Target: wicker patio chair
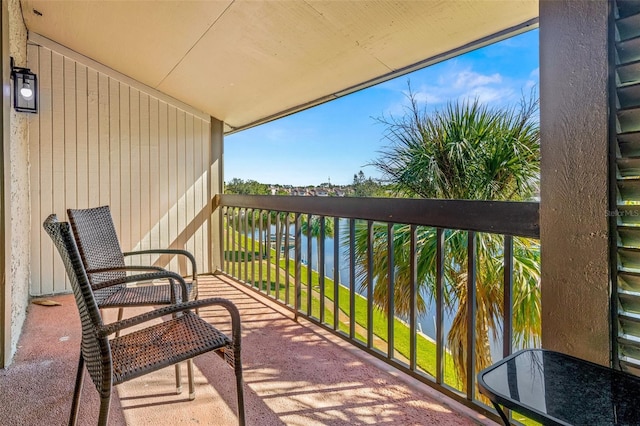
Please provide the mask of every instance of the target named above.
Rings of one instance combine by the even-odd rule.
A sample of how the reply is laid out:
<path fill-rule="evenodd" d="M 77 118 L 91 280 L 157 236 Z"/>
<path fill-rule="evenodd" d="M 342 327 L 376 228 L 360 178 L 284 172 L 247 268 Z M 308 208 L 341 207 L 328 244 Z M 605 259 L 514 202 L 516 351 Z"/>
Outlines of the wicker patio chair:
<path fill-rule="evenodd" d="M 177 249 L 155 249 L 131 252 L 122 252 L 111 214 L 109 206 L 102 206 L 94 208 L 67 210 L 77 246 L 99 309 L 118 308 L 118 321 L 122 320 L 124 307 L 153 306 L 197 299 L 197 270 L 195 258 L 189 251 Z M 131 286 L 127 284 L 149 281 L 147 272 L 166 271 L 159 266 L 126 265 L 125 256 L 134 256 L 143 254 L 169 254 L 185 256 L 191 263 L 191 282 L 187 283 L 180 281 L 183 287 L 177 288 L 174 284 L 175 274 L 169 273 L 165 276 L 155 275 L 157 279 L 167 278 L 167 285 L 162 284 Z M 176 394 L 182 393 L 180 366 L 176 364 Z M 118 282 L 115 286 L 103 284 Z M 127 272 L 136 273 L 128 276 Z M 189 361 L 188 368 L 193 368 Z M 188 387 L 193 388 L 191 381 Z M 191 393 L 190 398 L 196 397 Z M 116 336 L 120 335 L 118 330 Z"/>
<path fill-rule="evenodd" d="M 245 425 L 241 357 L 241 331 L 239 311 L 231 302 L 225 299 L 213 298 L 181 303 L 164 307 L 114 323 L 104 324 L 68 222 L 59 222 L 54 213 L 45 220 L 43 227 L 52 239 L 61 256 L 73 289 L 82 325 L 81 349 L 69 422 L 72 426 L 77 422 L 80 395 L 82 390 L 85 363 L 90 376 L 100 395 L 100 408 L 98 424 L 102 426 L 107 425 L 112 387 L 129 380 L 210 351 L 216 351 L 235 369 L 239 425 Z M 230 313 L 232 330 L 230 338 L 192 312 L 196 307 L 221 306 Z M 110 340 L 109 336 L 116 331 L 139 325 L 167 315 L 175 315 L 172 319 L 143 328 Z"/>
<path fill-rule="evenodd" d="M 173 286 L 165 286 L 161 285 L 130 287 L 125 284 L 141 281 L 137 275 L 127 276 L 127 271 L 145 271 L 164 270 L 156 266 L 126 266 L 124 257 L 146 254 L 166 254 L 181 255 L 187 257 L 190 261 L 192 273 L 192 282 L 187 284 L 188 299 L 193 300 L 197 299 L 197 270 L 194 256 L 186 250 L 174 249 L 155 249 L 130 252 L 122 252 L 111 214 L 108 205 L 94 208 L 82 209 L 68 209 L 67 211 L 82 261 L 86 270 L 90 283 L 94 288 L 95 295 L 99 308 L 119 308 L 118 319 L 122 319 L 122 311 L 123 307 L 165 304 L 177 302 Z M 127 279 L 121 285 L 95 289 L 96 285 L 109 281 Z M 181 301 L 187 301 L 181 293 Z"/>

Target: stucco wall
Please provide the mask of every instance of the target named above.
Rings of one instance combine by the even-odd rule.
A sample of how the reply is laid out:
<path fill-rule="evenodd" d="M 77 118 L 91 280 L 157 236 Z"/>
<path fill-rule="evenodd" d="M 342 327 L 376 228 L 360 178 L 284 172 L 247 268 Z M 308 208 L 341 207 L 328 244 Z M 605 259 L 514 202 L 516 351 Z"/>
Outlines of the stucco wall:
<path fill-rule="evenodd" d="M 11 310 L 10 314 L 11 328 L 10 342 L 11 352 L 5 357 L 8 364 L 16 349 L 19 336 L 25 319 L 28 303 L 30 276 L 29 242 L 30 226 L 28 138 L 28 120 L 33 119 L 33 115 L 22 113 L 17 113 L 12 107 L 10 115 L 10 137 L 8 146 L 5 146 L 5 177 L 6 233 L 6 284 L 11 287 Z M 27 67 L 27 32 L 23 22 L 19 0 L 8 0 L 9 20 L 9 51 L 17 66 Z"/>
<path fill-rule="evenodd" d="M 551 0 L 540 0 L 540 76 L 542 169 L 541 174 L 542 313 L 543 347 L 560 351 L 602 364 L 610 364 L 609 282 L 608 185 L 608 92 L 607 23 L 609 6 L 607 2 Z"/>

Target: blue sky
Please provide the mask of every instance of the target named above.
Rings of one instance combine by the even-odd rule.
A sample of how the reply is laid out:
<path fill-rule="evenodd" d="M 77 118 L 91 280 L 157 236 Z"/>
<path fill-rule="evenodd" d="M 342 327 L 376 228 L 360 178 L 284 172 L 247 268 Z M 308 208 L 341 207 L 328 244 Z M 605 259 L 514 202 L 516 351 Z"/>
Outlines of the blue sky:
<path fill-rule="evenodd" d="M 427 108 L 439 109 L 449 100 L 471 98 L 495 107 L 518 104 L 523 94 L 529 94 L 532 87 L 537 87 L 539 80 L 538 29 L 520 35 L 341 98 L 278 120 L 225 137 L 224 160 L 224 175 L 226 181 L 236 178 L 270 184 L 287 184 L 299 186 L 316 185 L 329 181 L 333 184 L 344 185 L 352 183 L 354 174 L 362 170 L 367 177 L 379 178 L 380 174 L 373 166 L 367 166 L 387 144 L 383 137 L 384 127 L 375 121 L 377 117 L 402 114 L 407 104 L 408 81 L 419 102 L 426 103 Z"/>

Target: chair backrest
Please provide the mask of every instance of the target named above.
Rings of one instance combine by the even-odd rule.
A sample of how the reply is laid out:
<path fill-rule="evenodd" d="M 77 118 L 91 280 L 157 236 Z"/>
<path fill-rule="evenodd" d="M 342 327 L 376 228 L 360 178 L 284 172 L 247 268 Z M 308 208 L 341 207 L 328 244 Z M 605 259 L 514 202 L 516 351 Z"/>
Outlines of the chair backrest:
<path fill-rule="evenodd" d="M 72 286 L 80 317 L 82 328 L 82 334 L 81 351 L 91 377 L 98 391 L 101 395 L 110 389 L 112 377 L 111 371 L 112 365 L 109 342 L 107 337 L 100 337 L 96 331 L 103 325 L 98 306 L 94 298 L 92 290 L 68 222 L 59 222 L 56 215 L 52 214 L 44 221 L 43 226 L 53 241 L 61 256 L 69 279 Z"/>
<path fill-rule="evenodd" d="M 67 211 L 82 261 L 87 271 L 126 266 L 110 211 L 109 206 L 102 206 L 97 208 L 79 209 L 68 209 Z M 88 277 L 92 285 L 107 281 L 124 277 L 127 273 L 119 271 L 98 274 L 89 272 Z"/>

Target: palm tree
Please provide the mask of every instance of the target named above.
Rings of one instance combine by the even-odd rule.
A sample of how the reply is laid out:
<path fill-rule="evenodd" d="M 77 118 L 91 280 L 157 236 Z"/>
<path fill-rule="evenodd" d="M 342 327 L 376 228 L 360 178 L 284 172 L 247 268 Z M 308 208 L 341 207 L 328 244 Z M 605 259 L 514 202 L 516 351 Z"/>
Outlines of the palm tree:
<path fill-rule="evenodd" d="M 385 137 L 390 143 L 372 164 L 378 168 L 399 194 L 411 197 L 427 198 L 519 201 L 532 199 L 538 190 L 539 172 L 539 127 L 535 120 L 538 100 L 524 101 L 517 108 L 491 109 L 475 100 L 450 102 L 444 109 L 429 113 L 419 107 L 415 97 L 410 91 L 410 105 L 404 117 L 378 120 L 387 127 Z M 490 340 L 499 330 L 502 316 L 503 282 L 503 237 L 491 234 L 476 234 L 477 259 L 476 282 L 476 370 L 491 365 Z M 445 230 L 444 300 L 448 307 L 455 310 L 452 326 L 447 338 L 459 381 L 466 384 L 466 325 L 467 231 Z M 539 339 L 541 333 L 539 271 L 539 244 L 524 238 L 514 238 L 514 303 L 513 332 L 518 344 Z M 410 226 L 396 224 L 392 243 L 395 259 L 395 287 L 394 302 L 396 315 L 408 316 L 410 311 L 411 279 L 410 269 Z M 423 313 L 428 302 L 422 298 L 423 293 L 431 297 L 435 294 L 437 241 L 435 228 L 419 227 L 417 231 L 418 261 L 417 265 L 418 311 Z M 374 303 L 388 313 L 387 225 L 374 224 L 373 266 Z M 357 280 L 362 290 L 366 289 L 367 235 L 366 223 L 358 223 L 356 231 Z"/>

